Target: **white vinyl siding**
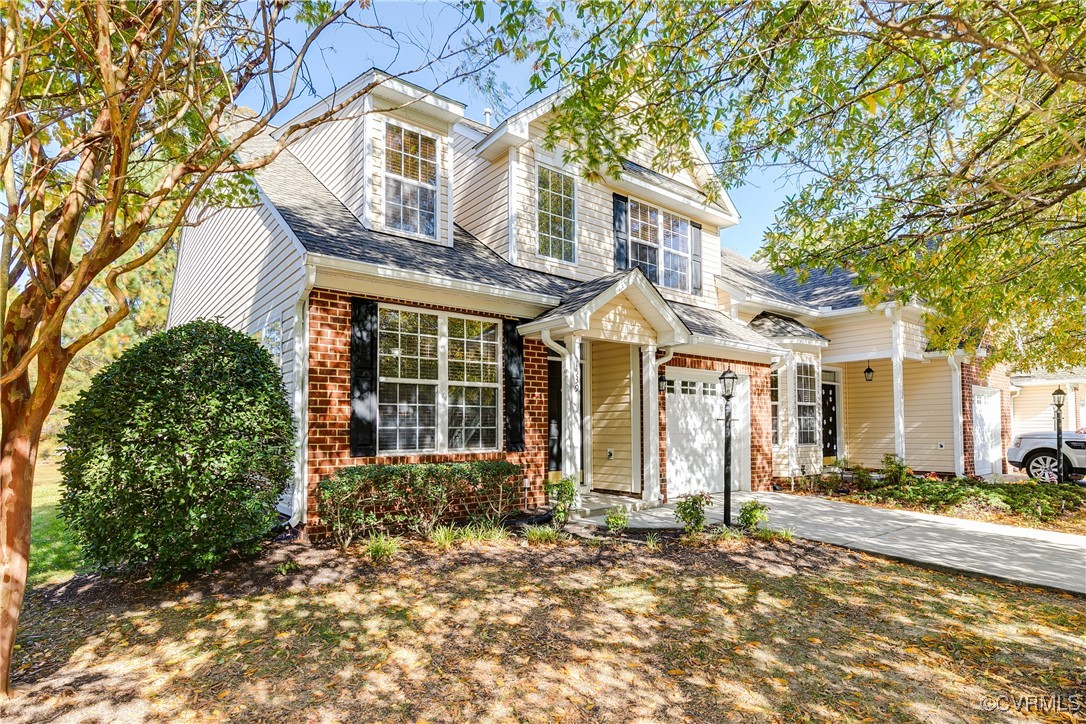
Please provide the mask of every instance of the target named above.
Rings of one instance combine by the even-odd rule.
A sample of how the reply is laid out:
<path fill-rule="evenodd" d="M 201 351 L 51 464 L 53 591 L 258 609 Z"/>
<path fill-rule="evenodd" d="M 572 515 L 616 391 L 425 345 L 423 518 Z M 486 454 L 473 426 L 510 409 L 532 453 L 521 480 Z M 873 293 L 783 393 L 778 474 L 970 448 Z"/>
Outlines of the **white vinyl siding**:
<path fill-rule="evenodd" d="M 456 133 L 454 138 L 455 160 L 455 196 L 456 222 L 502 257 L 508 258 L 510 233 L 508 159 L 504 154 L 492 162 L 475 155 L 473 148 L 478 139 L 470 131 Z"/>

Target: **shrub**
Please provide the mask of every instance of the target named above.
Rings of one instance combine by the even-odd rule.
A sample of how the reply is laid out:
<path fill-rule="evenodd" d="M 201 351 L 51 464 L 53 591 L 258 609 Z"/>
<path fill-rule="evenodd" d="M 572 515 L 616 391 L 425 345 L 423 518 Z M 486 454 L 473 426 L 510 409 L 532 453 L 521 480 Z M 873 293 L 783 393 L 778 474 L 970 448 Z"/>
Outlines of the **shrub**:
<path fill-rule="evenodd" d="M 887 485 L 901 485 L 912 479 L 912 470 L 904 462 L 901 458 L 894 454 L 887 453 L 883 457 L 882 462 L 883 468 L 882 472 L 883 482 Z"/>
<path fill-rule="evenodd" d="M 328 526 L 335 541 L 344 550 L 357 536 L 374 531 L 411 531 L 426 536 L 442 521 L 455 517 L 468 517 L 473 514 L 497 517 L 497 512 L 506 513 L 514 498 L 513 490 L 518 489 L 524 474 L 520 466 L 504 461 L 474 461 L 448 464 L 427 463 L 394 465 L 362 465 L 339 469 L 319 483 L 317 495 L 319 517 Z"/>
<path fill-rule="evenodd" d="M 558 542 L 561 534 L 557 529 L 552 526 L 540 525 L 529 525 L 524 528 L 524 534 L 529 545 L 553 544 Z"/>
<path fill-rule="evenodd" d="M 444 550 L 453 546 L 457 541 L 459 537 L 457 529 L 450 525 L 436 525 L 430 532 L 428 537 L 429 541 L 439 549 Z"/>
<path fill-rule="evenodd" d="M 613 536 L 617 536 L 624 532 L 629 526 L 629 513 L 626 508 L 616 507 L 609 511 L 605 518 L 605 522 L 609 531 Z"/>
<path fill-rule="evenodd" d="M 253 548 L 278 519 L 275 504 L 293 476 L 293 425 L 280 370 L 259 343 L 216 322 L 196 321 L 156 335 L 129 349 L 94 378 L 72 407 L 63 440 L 67 448 L 62 465 L 65 486 L 60 511 L 86 558 L 102 569 L 148 570 L 155 581 L 176 579 L 188 572 L 210 569 L 233 547 Z"/>
<path fill-rule="evenodd" d="M 768 514 L 769 506 L 757 500 L 751 500 L 742 504 L 739 511 L 737 520 L 740 528 L 748 531 L 757 529 L 761 524 L 768 522 Z"/>
<path fill-rule="evenodd" d="M 380 562 L 389 560 L 401 551 L 401 543 L 399 539 L 384 533 L 371 534 L 365 541 L 364 546 L 366 553 L 373 562 Z"/>
<path fill-rule="evenodd" d="M 710 505 L 712 501 L 711 497 L 705 493 L 699 493 L 684 497 L 677 502 L 675 515 L 684 527 L 684 531 L 688 534 L 698 533 L 704 530 L 706 523 L 705 508 Z"/>
<path fill-rule="evenodd" d="M 655 532 L 646 533 L 645 543 L 646 549 L 654 551 L 659 550 L 661 546 L 659 534 Z"/>
<path fill-rule="evenodd" d="M 876 480 L 871 471 L 861 466 L 856 468 L 853 472 L 853 480 L 857 488 L 865 491 L 875 489 L 884 483 L 882 480 Z"/>
<path fill-rule="evenodd" d="M 545 492 L 552 505 L 552 523 L 556 528 L 560 528 L 568 521 L 571 510 L 576 498 L 577 486 L 577 481 L 570 477 L 565 477 L 560 480 L 549 482 L 545 485 Z"/>

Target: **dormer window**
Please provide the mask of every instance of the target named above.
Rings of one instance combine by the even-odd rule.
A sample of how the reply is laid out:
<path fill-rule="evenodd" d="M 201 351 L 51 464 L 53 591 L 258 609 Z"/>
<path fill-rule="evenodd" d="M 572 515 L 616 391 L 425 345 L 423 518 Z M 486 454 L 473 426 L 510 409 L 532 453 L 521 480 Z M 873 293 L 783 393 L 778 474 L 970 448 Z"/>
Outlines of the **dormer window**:
<path fill-rule="evenodd" d="M 689 291 L 690 281 L 691 225 L 689 220 L 635 200 L 630 199 L 630 234 L 632 258 L 632 265 L 641 268 L 651 281 L 665 287 L 682 291 Z"/>
<path fill-rule="evenodd" d="M 537 178 L 538 238 L 538 253 L 542 256 L 567 262 L 574 263 L 576 252 L 575 189 L 573 176 L 542 166 L 538 166 Z"/>
<path fill-rule="evenodd" d="M 387 122 L 385 137 L 385 204 L 384 215 L 386 228 L 432 238 L 437 238 L 437 198 L 438 194 L 437 139 Z"/>

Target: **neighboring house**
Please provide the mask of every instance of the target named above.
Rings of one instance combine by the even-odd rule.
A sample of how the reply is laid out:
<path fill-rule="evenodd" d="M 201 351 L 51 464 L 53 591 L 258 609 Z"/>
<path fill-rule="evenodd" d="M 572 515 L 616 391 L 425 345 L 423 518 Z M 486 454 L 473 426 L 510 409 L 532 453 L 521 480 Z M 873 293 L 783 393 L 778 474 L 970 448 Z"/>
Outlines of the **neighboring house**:
<path fill-rule="evenodd" d="M 919 470 L 982 474 L 1001 471 L 1010 430 L 1010 386 L 1004 374 L 982 377 L 963 355 L 927 352 L 919 308 L 886 305 L 870 311 L 846 273 L 816 276 L 806 284 L 767 273 L 748 260 L 720 249 L 718 232 L 737 223 L 738 214 L 725 194 L 710 202 L 707 177 L 652 167 L 653 147 L 646 143 L 624 164 L 621 177 L 593 183 L 542 142 L 551 105 L 540 102 L 493 128 L 465 119 L 462 104 L 372 70 L 339 91 L 340 98 L 379 76 L 384 83 L 334 121 L 315 128 L 256 176 L 260 202 L 252 207 L 202 210 L 202 222 L 182 234 L 168 324 L 210 317 L 260 338 L 281 364 L 298 426 L 296 479 L 279 506 L 295 525 L 315 522 L 315 485 L 341 466 L 390 462 L 507 459 L 524 465 L 526 504 L 540 504 L 547 476 L 571 475 L 589 489 L 652 501 L 723 488 L 723 405 L 717 378 L 729 367 L 741 378 L 733 403 L 733 485 L 743 489 L 767 488 L 777 479 L 818 472 L 825 461 L 842 455 L 872 467 L 894 451 Z M 261 136 L 246 152 L 257 153 L 273 139 Z"/>
<path fill-rule="evenodd" d="M 1012 431 L 1014 435 L 1032 432 L 1055 431 L 1055 410 L 1051 394 L 1058 388 L 1064 390 L 1067 396 L 1062 411 L 1062 427 L 1066 432 L 1086 428 L 1086 369 L 1074 369 L 1065 372 L 1055 373 L 1036 372 L 1012 375 Z"/>

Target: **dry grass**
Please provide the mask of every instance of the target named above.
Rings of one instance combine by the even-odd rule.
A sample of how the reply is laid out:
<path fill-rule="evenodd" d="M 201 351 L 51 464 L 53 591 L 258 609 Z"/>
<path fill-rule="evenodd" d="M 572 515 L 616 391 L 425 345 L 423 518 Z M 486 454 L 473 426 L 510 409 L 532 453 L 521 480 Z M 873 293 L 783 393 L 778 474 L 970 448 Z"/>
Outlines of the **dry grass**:
<path fill-rule="evenodd" d="M 665 541 L 660 548 L 570 545 L 540 548 L 515 540 L 436 552 L 430 544 L 408 543 L 395 561 L 378 566 L 324 549 L 285 544 L 186 585 L 151 590 L 140 584 L 115 584 L 82 575 L 63 585 L 37 588 L 28 599 L 17 653 L 16 698 L 1 715 L 6 723 L 53 720 L 465 721 L 800 721 L 992 721 L 981 705 L 984 695 L 1080 692 L 1086 659 L 1086 600 L 933 572 L 807 543 L 746 541 L 692 548 Z"/>

